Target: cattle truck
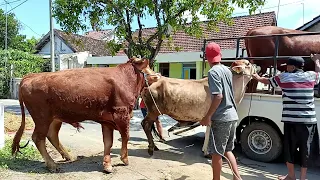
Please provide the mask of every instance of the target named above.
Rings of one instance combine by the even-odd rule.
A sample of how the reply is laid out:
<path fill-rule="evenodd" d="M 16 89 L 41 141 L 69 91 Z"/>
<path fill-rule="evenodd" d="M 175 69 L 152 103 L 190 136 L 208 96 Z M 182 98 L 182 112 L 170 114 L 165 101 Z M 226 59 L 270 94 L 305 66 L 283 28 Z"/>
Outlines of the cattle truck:
<path fill-rule="evenodd" d="M 281 122 L 282 116 L 282 97 L 280 88 L 271 89 L 270 86 L 258 83 L 257 89 L 257 93 L 245 93 L 244 98 L 237 109 L 239 118 L 236 134 L 236 142 L 241 144 L 242 150 L 247 157 L 254 160 L 264 162 L 270 162 L 280 157 L 283 151 L 283 123 Z M 288 56 L 278 56 L 279 38 L 285 35 L 269 35 L 269 37 L 274 37 L 275 49 L 274 55 L 267 57 L 244 57 L 245 50 L 243 47 L 241 56 L 240 53 L 240 40 L 247 38 L 256 38 L 252 36 L 248 37 L 227 38 L 221 39 L 204 39 L 204 44 L 202 50 L 203 54 L 199 55 L 203 60 L 202 68 L 203 76 L 204 78 L 206 73 L 204 70 L 206 61 L 204 52 L 206 44 L 210 41 L 215 41 L 217 42 L 227 40 L 236 40 L 236 56 L 232 58 L 222 58 L 222 63 L 226 62 L 226 65 L 230 65 L 235 59 L 244 58 L 242 59 L 269 60 L 274 60 L 274 66 L 267 68 L 269 69 L 265 75 L 269 77 L 278 73 L 276 60 L 279 59 L 288 58 Z M 318 134 L 320 134 L 320 105 L 319 90 L 320 86 L 315 87 L 315 104 L 318 123 Z M 187 129 L 179 131 L 179 133 L 188 131 L 198 126 L 199 124 L 195 125 L 190 125 Z M 180 129 L 184 128 L 176 124 L 174 129 Z M 316 33 L 305 33 L 304 35 L 314 34 Z M 302 56 L 303 58 L 308 59 L 309 56 Z M 302 35 L 304 34 L 292 34 L 290 35 Z M 290 34 L 286 34 L 288 37 Z"/>

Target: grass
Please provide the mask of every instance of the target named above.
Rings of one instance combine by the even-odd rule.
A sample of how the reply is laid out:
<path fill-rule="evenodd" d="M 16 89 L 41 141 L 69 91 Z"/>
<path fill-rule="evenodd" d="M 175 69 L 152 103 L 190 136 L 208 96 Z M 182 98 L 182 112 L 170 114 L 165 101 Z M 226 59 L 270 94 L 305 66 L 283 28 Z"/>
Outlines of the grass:
<path fill-rule="evenodd" d="M 5 132 L 16 132 L 19 128 L 21 124 L 21 120 L 22 120 L 20 115 L 16 115 L 12 113 L 8 112 L 5 112 L 4 117 L 4 121 L 5 125 L 4 130 L 5 128 Z M 26 116 L 26 124 L 25 129 L 33 129 L 34 127 L 34 123 L 31 117 L 30 116 Z"/>
<path fill-rule="evenodd" d="M 21 169 L 27 166 L 30 166 L 30 163 L 37 161 L 41 159 L 41 156 L 37 149 L 29 143 L 30 144 L 26 147 L 20 150 L 22 154 L 21 155 L 18 151 L 16 158 L 11 155 L 11 149 L 12 139 L 10 138 L 6 138 L 5 143 L 5 147 L 1 149 L 0 150 L 0 169 Z M 24 143 L 20 143 L 23 145 L 24 145 Z"/>

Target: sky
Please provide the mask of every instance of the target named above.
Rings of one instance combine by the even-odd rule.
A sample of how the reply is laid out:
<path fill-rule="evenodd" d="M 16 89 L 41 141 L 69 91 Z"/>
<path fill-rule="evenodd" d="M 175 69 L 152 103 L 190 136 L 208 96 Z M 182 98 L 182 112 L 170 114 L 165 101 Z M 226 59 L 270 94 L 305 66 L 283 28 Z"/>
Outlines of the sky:
<path fill-rule="evenodd" d="M 39 38 L 47 33 L 50 29 L 49 4 L 49 0 L 5 0 L 11 4 L 7 5 L 8 10 L 15 8 L 13 11 L 15 13 L 16 17 L 21 23 L 23 27 L 19 33 L 26 35 L 28 39 L 29 38 L 33 37 Z M 320 5 L 320 0 L 280 0 L 280 5 L 278 17 L 278 26 L 286 28 L 295 29 L 301 26 L 305 23 L 311 20 L 315 17 L 320 15 L 320 12 L 316 10 Z M 279 0 L 267 0 L 263 8 L 262 6 L 261 12 L 275 11 L 277 15 L 277 13 Z M 248 14 L 248 9 L 241 9 L 235 6 L 234 16 L 242 16 Z M 154 19 L 150 17 L 144 20 L 145 27 L 153 27 L 156 25 Z M 4 0 L 0 0 L 0 8 L 5 9 L 5 2 Z M 59 25 L 58 25 L 54 19 L 54 28 L 61 29 Z M 206 20 L 205 16 L 200 18 L 203 20 Z M 110 26 L 106 26 L 106 28 L 111 28 Z M 80 32 L 81 35 L 85 32 Z M 20 3 L 24 2 L 23 4 Z M 20 6 L 17 5 L 21 4 Z"/>

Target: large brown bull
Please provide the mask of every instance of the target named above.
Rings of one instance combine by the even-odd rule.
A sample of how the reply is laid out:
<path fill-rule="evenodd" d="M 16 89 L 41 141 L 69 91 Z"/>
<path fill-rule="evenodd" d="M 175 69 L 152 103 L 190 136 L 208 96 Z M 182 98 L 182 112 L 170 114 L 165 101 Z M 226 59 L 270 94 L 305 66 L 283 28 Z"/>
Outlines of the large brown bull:
<path fill-rule="evenodd" d="M 58 134 L 63 122 L 74 125 L 85 120 L 92 120 L 101 124 L 102 128 L 104 147 L 104 156 L 103 163 L 104 171 L 111 172 L 112 170 L 110 153 L 113 142 L 113 131 L 118 129 L 122 138 L 121 159 L 124 164 L 128 166 L 128 154 L 127 145 L 129 137 L 129 124 L 130 116 L 137 98 L 145 84 L 144 73 L 151 75 L 155 74 L 149 67 L 149 60 L 134 58 L 125 63 L 111 68 L 88 68 L 67 70 L 55 72 L 31 74 L 25 76 L 20 83 L 19 94 L 19 99 L 22 115 L 22 120 L 21 125 L 14 138 L 12 146 L 12 154 L 16 154 L 19 150 L 19 143 L 25 127 L 25 118 L 24 105 L 28 110 L 35 124 L 35 129 L 31 137 L 50 171 L 57 171 L 57 165 L 49 155 L 46 149 L 45 143 L 46 137 L 58 151 L 66 160 L 75 160 L 66 150 L 59 141 Z M 147 76 L 149 81 L 153 81 L 153 76 Z"/>
<path fill-rule="evenodd" d="M 279 45 L 278 56 L 309 56 L 312 54 L 320 53 L 320 35 L 305 35 L 303 36 L 279 36 Z M 248 56 L 249 57 L 258 57 L 273 56 L 275 53 L 275 37 L 258 37 L 254 38 L 249 38 L 245 39 L 245 44 Z M 249 30 L 246 35 L 247 36 L 269 35 L 278 34 L 307 33 L 304 31 L 288 29 L 274 26 L 265 26 Z M 268 67 L 273 66 L 274 63 L 272 59 L 267 60 L 253 60 L 250 62 L 256 64 L 261 67 L 260 74 L 265 74 Z M 252 80 L 249 84 L 248 92 L 256 92 L 257 82 L 256 80 Z M 286 59 L 277 59 L 277 66 L 279 71 L 285 71 L 285 66 L 280 66 L 286 62 Z M 314 70 L 314 63 L 311 61 L 306 61 L 304 70 Z"/>
<path fill-rule="evenodd" d="M 148 139 L 149 146 L 148 151 L 149 155 L 153 155 L 153 151 L 158 149 L 153 142 L 152 131 L 158 136 L 158 132 L 154 129 L 154 122 L 160 113 L 168 115 L 182 124 L 185 122 L 200 122 L 209 109 L 211 102 L 211 94 L 208 85 L 208 79 L 204 78 L 199 80 L 190 80 L 180 79 L 161 77 L 158 81 L 153 83 L 149 88 L 150 89 L 145 88 L 141 95 L 146 105 L 148 112 L 142 123 L 141 123 Z M 241 102 L 244 95 L 247 83 L 251 80 L 251 75 L 256 72 L 256 68 L 247 60 L 237 60 L 232 63 L 231 69 L 234 73 L 233 78 L 233 84 L 235 100 L 238 105 Z M 155 103 L 151 98 L 150 91 L 155 101 Z M 240 74 L 235 73 L 236 70 Z"/>

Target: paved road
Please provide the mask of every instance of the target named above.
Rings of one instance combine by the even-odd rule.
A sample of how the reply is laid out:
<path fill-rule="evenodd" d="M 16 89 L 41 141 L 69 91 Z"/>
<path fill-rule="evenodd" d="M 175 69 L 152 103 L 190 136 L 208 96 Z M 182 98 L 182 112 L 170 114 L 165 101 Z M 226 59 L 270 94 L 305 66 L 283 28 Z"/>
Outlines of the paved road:
<path fill-rule="evenodd" d="M 202 146 L 204 133 L 203 132 L 204 128 L 197 128 L 192 131 L 185 133 L 181 136 L 170 135 L 170 137 L 166 136 L 167 144 L 157 143 L 160 151 L 155 152 L 153 157 L 150 158 L 147 153 L 147 144 L 146 137 L 140 125 L 142 114 L 138 111 L 134 111 L 134 116 L 130 123 L 129 159 L 131 164 L 127 167 L 115 167 L 117 172 L 112 177 L 112 179 L 121 179 L 126 178 L 125 174 L 130 175 L 131 179 L 165 179 L 164 177 L 171 176 L 169 179 L 207 179 L 211 176 L 210 160 L 203 158 L 201 150 Z M 101 127 L 99 124 L 89 121 L 82 123 L 85 129 L 78 133 L 72 126 L 65 124 L 60 131 L 60 135 L 62 143 L 77 154 L 85 156 L 89 159 L 95 154 L 100 154 L 99 158 L 96 160 L 99 165 L 95 165 L 94 168 L 101 168 L 101 153 L 103 150 Z M 286 167 L 282 162 L 278 163 L 262 163 L 251 160 L 242 155 L 238 146 L 235 153 L 238 158 L 240 172 L 244 179 L 275 179 L 280 174 L 286 174 Z M 0 100 L 5 106 L 5 111 L 10 111 L 19 114 L 20 112 L 18 102 L 11 100 Z M 114 138 L 113 153 L 119 154 L 121 143 L 121 139 L 119 133 L 115 131 Z M 309 180 L 320 180 L 320 169 L 311 169 L 308 173 Z M 163 122 L 164 129 L 170 128 L 176 121 L 165 117 L 159 119 Z M 230 170 L 224 165 L 222 177 L 223 175 L 227 180 L 232 178 Z M 79 171 L 79 166 L 69 164 L 65 165 L 72 168 L 66 171 Z M 117 162 L 118 158 L 112 158 L 112 162 Z M 92 162 L 85 166 L 87 167 L 92 166 Z M 129 172 L 128 168 L 131 168 Z"/>

